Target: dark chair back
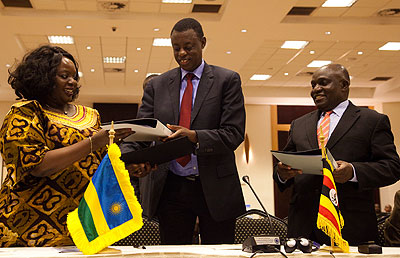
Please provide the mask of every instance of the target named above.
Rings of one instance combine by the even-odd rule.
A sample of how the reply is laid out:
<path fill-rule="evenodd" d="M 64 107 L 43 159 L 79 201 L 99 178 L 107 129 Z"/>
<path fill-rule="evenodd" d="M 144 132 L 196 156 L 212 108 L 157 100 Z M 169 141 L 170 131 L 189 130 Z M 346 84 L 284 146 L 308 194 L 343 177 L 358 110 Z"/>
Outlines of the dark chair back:
<path fill-rule="evenodd" d="M 160 235 L 159 224 L 157 221 L 153 220 L 149 220 L 145 217 L 143 217 L 143 225 L 141 229 L 133 233 L 125 238 L 118 241 L 113 244 L 115 246 L 134 246 L 134 247 L 154 245 L 159 245 L 161 244 Z"/>
<path fill-rule="evenodd" d="M 378 235 L 377 244 L 381 246 L 385 246 L 384 231 L 384 224 L 387 219 L 390 215 L 390 213 L 386 213 L 388 214 L 384 214 L 380 215 L 378 219 L 377 218 L 378 230 Z"/>
<path fill-rule="evenodd" d="M 270 215 L 273 228 L 275 232 L 273 232 L 268 218 L 267 214 L 261 210 L 251 209 L 244 214 L 240 216 L 236 219 L 235 234 L 235 244 L 242 244 L 244 240 L 251 236 L 262 235 L 268 235 L 273 233 L 280 237 L 281 242 L 286 239 L 287 235 L 287 223 L 281 219 L 272 215 Z"/>

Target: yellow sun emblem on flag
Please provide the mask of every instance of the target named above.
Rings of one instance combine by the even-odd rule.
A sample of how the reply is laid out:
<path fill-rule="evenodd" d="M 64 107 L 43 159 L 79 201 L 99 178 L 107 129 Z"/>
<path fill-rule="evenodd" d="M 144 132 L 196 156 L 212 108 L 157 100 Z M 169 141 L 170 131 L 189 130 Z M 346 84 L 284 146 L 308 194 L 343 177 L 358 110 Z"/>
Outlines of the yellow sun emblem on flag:
<path fill-rule="evenodd" d="M 116 202 L 118 203 L 113 203 L 111 206 L 110 210 L 113 215 L 117 215 L 121 213 L 122 207 L 121 203 L 120 203 Z"/>

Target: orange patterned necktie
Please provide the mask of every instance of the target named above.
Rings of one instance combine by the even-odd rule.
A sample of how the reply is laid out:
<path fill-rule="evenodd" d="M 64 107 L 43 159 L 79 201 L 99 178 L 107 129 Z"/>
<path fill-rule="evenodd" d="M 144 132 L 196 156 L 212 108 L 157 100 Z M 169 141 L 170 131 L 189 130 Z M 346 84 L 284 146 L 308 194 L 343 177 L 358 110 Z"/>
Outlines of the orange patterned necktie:
<path fill-rule="evenodd" d="M 187 86 L 184 92 L 181 103 L 179 125 L 187 128 L 190 129 L 191 114 L 192 106 L 192 100 L 193 86 L 192 81 L 194 74 L 190 73 L 188 73 L 187 75 L 186 73 Z M 191 155 L 186 155 L 175 160 L 184 168 L 191 159 Z"/>
<path fill-rule="evenodd" d="M 320 137 L 321 131 L 324 138 L 324 144 L 326 145 L 327 142 L 329 137 L 330 119 L 330 115 L 331 115 L 333 111 L 327 111 L 329 112 L 325 112 L 325 114 L 318 128 L 317 129 L 318 144 L 320 149 L 321 147 Z"/>

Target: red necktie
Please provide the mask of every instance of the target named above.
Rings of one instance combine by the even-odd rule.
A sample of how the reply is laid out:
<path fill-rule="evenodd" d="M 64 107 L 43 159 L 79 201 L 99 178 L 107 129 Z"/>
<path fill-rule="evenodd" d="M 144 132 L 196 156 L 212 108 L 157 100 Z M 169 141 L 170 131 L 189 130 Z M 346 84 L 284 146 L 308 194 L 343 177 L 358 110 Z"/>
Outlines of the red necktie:
<path fill-rule="evenodd" d="M 333 111 L 329 111 L 327 112 L 326 112 L 318 128 L 317 129 L 318 142 L 319 148 L 321 148 L 321 144 L 320 139 L 321 131 L 324 138 L 324 144 L 325 146 L 327 142 L 329 137 L 330 120 L 330 116 L 332 112 Z"/>
<path fill-rule="evenodd" d="M 191 116 L 192 104 L 192 96 L 193 88 L 192 79 L 194 75 L 195 74 L 189 73 L 187 74 L 186 75 L 187 85 L 183 95 L 181 103 L 180 114 L 179 125 L 187 128 L 190 129 Z M 175 160 L 184 168 L 191 159 L 191 155 L 186 155 Z"/>

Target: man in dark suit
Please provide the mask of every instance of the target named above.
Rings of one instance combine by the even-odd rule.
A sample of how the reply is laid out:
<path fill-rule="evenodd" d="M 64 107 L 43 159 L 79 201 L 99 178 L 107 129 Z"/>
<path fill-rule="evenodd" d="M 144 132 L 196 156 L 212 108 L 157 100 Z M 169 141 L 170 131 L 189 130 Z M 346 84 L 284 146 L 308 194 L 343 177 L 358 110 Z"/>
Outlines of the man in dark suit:
<path fill-rule="evenodd" d="M 205 63 L 201 55 L 206 42 L 200 22 L 187 17 L 176 23 L 171 32 L 171 39 L 174 55 L 179 67 L 166 72 L 152 79 L 145 89 L 138 115 L 139 118 L 149 117 L 156 118 L 175 132 L 167 140 L 185 135 L 196 147 L 196 151 L 184 162 L 176 160 L 159 166 L 157 170 L 140 179 L 141 197 L 144 214 L 151 218 L 155 215 L 159 218 L 162 244 L 191 244 L 196 218 L 199 218 L 201 244 L 234 243 L 234 234 L 235 218 L 245 212 L 245 205 L 235 161 L 234 151 L 244 139 L 245 123 L 244 99 L 239 75 L 235 72 Z M 189 118 L 187 126 L 182 124 L 182 113 L 186 89 L 190 89 Z"/>
<path fill-rule="evenodd" d="M 368 241 L 377 239 L 377 223 L 374 208 L 374 199 L 373 192 L 374 188 L 390 185 L 397 181 L 400 176 L 400 161 L 393 142 L 393 138 L 388 117 L 373 110 L 358 107 L 352 104 L 348 99 L 350 80 L 348 72 L 344 67 L 338 64 L 330 64 L 319 69 L 313 74 L 311 95 L 318 109 L 297 119 L 292 122 L 285 151 L 304 151 L 318 148 L 317 129 L 326 113 L 330 113 L 330 123 L 328 139 L 326 146 L 332 154 L 338 164 L 338 168 L 334 170 L 333 175 L 336 184 L 340 210 L 344 219 L 344 226 L 342 230 L 343 238 L 348 241 L 350 245 L 356 245 Z M 301 170 L 294 169 L 279 162 L 274 171 L 274 179 L 281 191 L 294 183 L 293 193 L 290 203 L 288 226 L 288 237 L 306 237 L 321 243 L 330 244 L 328 237 L 316 227 L 318 209 L 323 177 L 318 175 L 303 174 Z"/>

